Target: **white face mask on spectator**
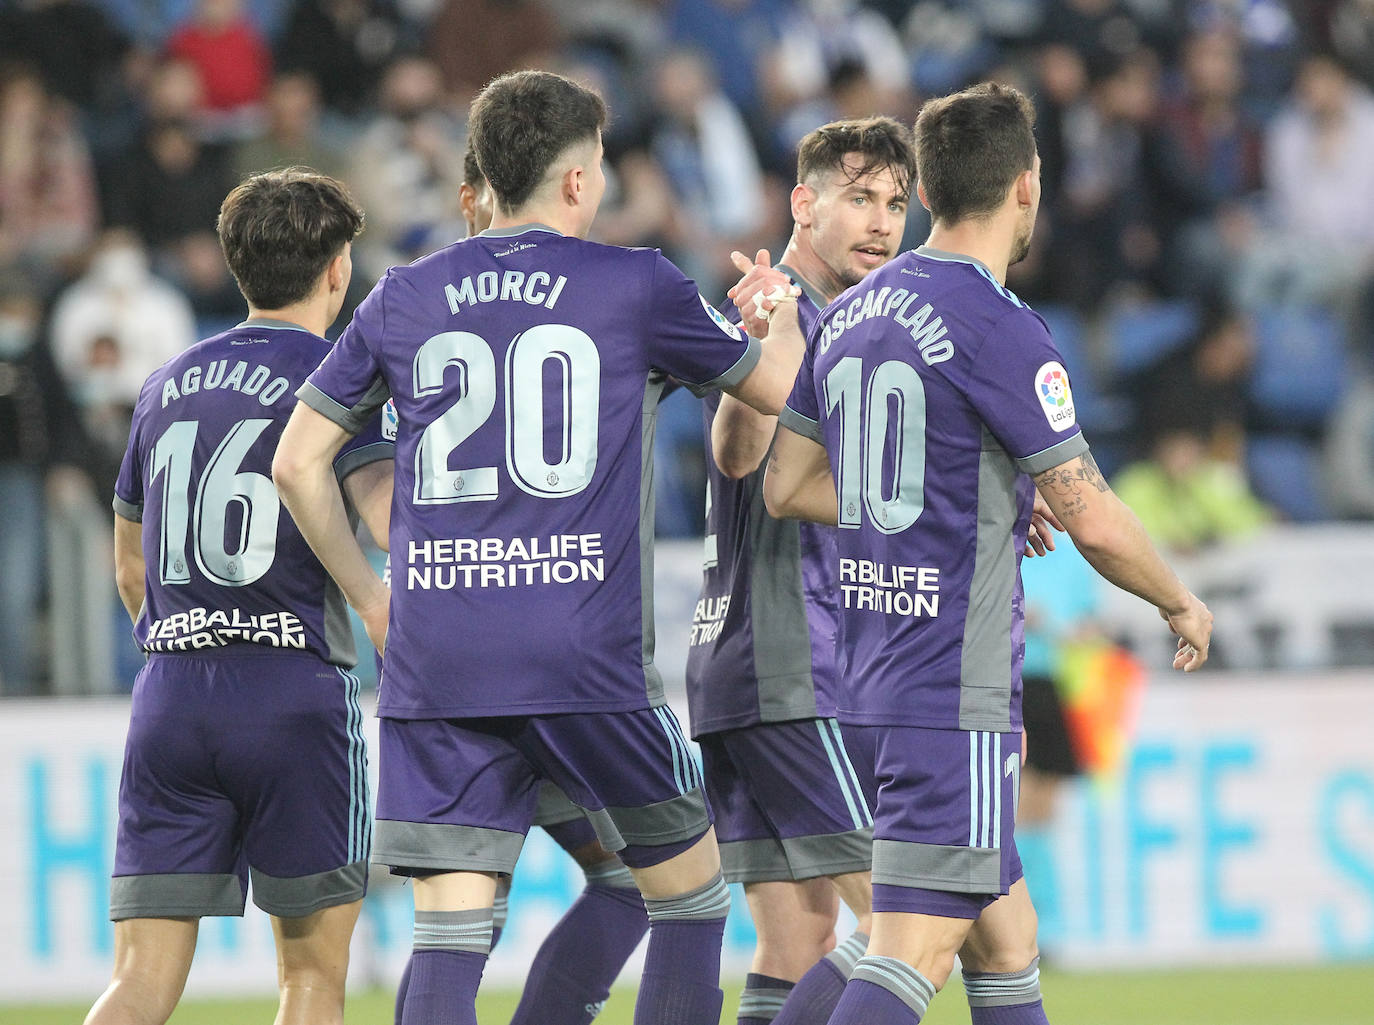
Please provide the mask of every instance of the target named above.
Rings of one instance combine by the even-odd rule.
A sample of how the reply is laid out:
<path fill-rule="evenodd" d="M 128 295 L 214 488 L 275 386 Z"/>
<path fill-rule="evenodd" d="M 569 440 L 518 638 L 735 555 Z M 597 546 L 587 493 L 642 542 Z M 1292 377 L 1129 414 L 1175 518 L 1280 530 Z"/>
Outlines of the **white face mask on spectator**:
<path fill-rule="evenodd" d="M 91 277 L 108 288 L 119 290 L 130 290 L 141 286 L 148 277 L 148 262 L 146 254 L 136 247 L 121 245 L 100 251 L 92 260 L 90 268 Z"/>

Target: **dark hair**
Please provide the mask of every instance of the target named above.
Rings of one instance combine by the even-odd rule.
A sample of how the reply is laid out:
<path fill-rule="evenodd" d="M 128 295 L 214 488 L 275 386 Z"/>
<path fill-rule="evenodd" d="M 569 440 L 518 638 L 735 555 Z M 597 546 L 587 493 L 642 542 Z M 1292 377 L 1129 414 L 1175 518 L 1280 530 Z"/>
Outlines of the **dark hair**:
<path fill-rule="evenodd" d="M 302 166 L 250 176 L 230 192 L 221 206 L 216 228 L 225 258 L 245 298 L 256 308 L 274 310 L 302 301 L 311 294 L 325 268 L 362 229 L 365 215 L 341 182 Z"/>
<path fill-rule="evenodd" d="M 1029 98 L 1013 87 L 996 83 L 983 83 L 960 92 L 926 102 L 920 110 L 915 126 L 918 178 L 934 221 L 950 224 L 990 214 L 1001 205 L 1017 176 L 1035 166 L 1034 111 Z"/>
<path fill-rule="evenodd" d="M 486 179 L 478 163 L 471 137 L 470 135 L 464 156 L 464 174 L 463 183 L 468 185 L 478 192 L 487 184 Z"/>
<path fill-rule="evenodd" d="M 470 134 L 477 161 L 503 210 L 514 211 L 528 201 L 558 157 L 571 146 L 594 139 L 607 119 L 606 105 L 596 93 L 561 76 L 548 72 L 528 70 L 502 75 L 487 85 L 472 103 L 469 119 Z"/>
<path fill-rule="evenodd" d="M 870 118 L 836 121 L 822 126 L 804 136 L 798 147 L 797 179 L 804 183 L 815 174 L 842 170 L 852 182 L 886 169 L 891 169 L 900 194 L 908 196 L 916 171 L 916 160 L 911 130 L 890 117 L 875 116 Z M 860 154 L 863 163 L 857 168 L 845 162 L 847 154 Z"/>

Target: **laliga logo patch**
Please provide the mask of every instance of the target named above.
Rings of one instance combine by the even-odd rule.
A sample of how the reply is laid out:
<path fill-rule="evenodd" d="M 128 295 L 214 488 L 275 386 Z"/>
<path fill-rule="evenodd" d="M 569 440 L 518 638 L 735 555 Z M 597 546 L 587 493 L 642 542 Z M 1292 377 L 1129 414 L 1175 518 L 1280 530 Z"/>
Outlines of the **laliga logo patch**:
<path fill-rule="evenodd" d="M 1042 365 L 1035 374 L 1037 395 L 1048 422 L 1054 431 L 1063 432 L 1073 427 L 1076 422 L 1075 410 L 1067 372 L 1059 362 L 1051 361 Z"/>
<path fill-rule="evenodd" d="M 385 440 L 393 441 L 397 439 L 399 419 L 394 400 L 388 400 L 384 405 L 381 418 L 382 435 Z"/>
<path fill-rule="evenodd" d="M 702 305 L 712 320 L 722 331 L 738 342 L 742 337 L 738 328 L 699 294 L 699 299 Z"/>

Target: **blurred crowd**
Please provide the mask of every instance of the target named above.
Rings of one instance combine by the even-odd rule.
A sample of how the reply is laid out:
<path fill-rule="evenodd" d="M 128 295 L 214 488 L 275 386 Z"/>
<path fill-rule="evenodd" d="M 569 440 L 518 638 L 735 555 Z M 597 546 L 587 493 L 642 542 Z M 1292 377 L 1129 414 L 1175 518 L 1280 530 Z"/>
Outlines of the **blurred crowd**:
<path fill-rule="evenodd" d="M 1374 518 L 1374 0 L 0 0 L 0 694 L 42 689 L 51 669 L 41 626 L 68 612 L 53 607 L 55 546 L 77 570 L 99 552 L 72 559 L 74 540 L 108 530 L 108 499 L 141 381 L 172 353 L 240 319 L 244 307 L 218 251 L 213 225 L 221 198 L 246 173 L 304 163 L 343 178 L 365 206 L 368 225 L 355 250 L 355 304 L 388 266 L 415 258 L 462 236 L 458 197 L 468 100 L 492 76 L 514 67 L 547 67 L 597 86 L 613 110 L 606 140 L 610 189 L 594 233 L 603 242 L 660 247 L 715 300 L 735 278 L 727 254 L 786 243 L 797 139 L 831 119 L 884 112 L 910 122 L 923 99 L 990 76 L 1024 88 L 1037 104 L 1044 198 L 1033 249 L 1008 284 L 1046 316 L 1067 359 L 1079 414 L 1103 466 L 1156 534 L 1184 550 L 1239 536 L 1267 521 Z M 660 443 L 660 533 L 689 535 L 701 526 L 700 416 L 689 395 L 665 406 Z M 919 245 L 929 225 L 914 208 L 905 246 Z"/>

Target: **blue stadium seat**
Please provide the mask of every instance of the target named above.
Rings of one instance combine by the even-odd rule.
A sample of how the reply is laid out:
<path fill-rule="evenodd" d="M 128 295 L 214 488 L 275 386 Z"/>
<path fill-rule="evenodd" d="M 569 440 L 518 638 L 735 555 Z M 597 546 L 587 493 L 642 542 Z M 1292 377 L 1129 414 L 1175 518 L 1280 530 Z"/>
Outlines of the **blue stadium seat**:
<path fill-rule="evenodd" d="M 1247 440 L 1246 455 L 1250 479 L 1256 494 L 1293 522 L 1313 522 L 1331 518 L 1331 513 L 1322 488 L 1319 450 L 1316 444 L 1295 436 L 1285 435 L 1254 435 Z"/>
<path fill-rule="evenodd" d="M 1267 420 L 1292 428 L 1316 428 L 1323 425 L 1343 394 L 1347 377 L 1347 358 L 1344 329 L 1341 319 L 1328 309 L 1275 306 L 1254 311 L 1256 353 L 1250 386 L 1250 396 L 1257 410 Z"/>
<path fill-rule="evenodd" d="M 1142 370 L 1175 350 L 1194 337 L 1200 326 L 1199 311 L 1193 303 L 1180 300 L 1170 300 L 1123 307 L 1110 314 L 1108 322 L 1107 349 L 1110 370 L 1115 378 Z"/>
<path fill-rule="evenodd" d="M 1128 412 L 1119 398 L 1105 393 L 1097 363 L 1087 344 L 1087 329 L 1083 316 L 1072 307 L 1052 304 L 1034 306 L 1046 323 L 1070 376 L 1078 421 L 1087 429 L 1114 431 L 1124 426 Z"/>

